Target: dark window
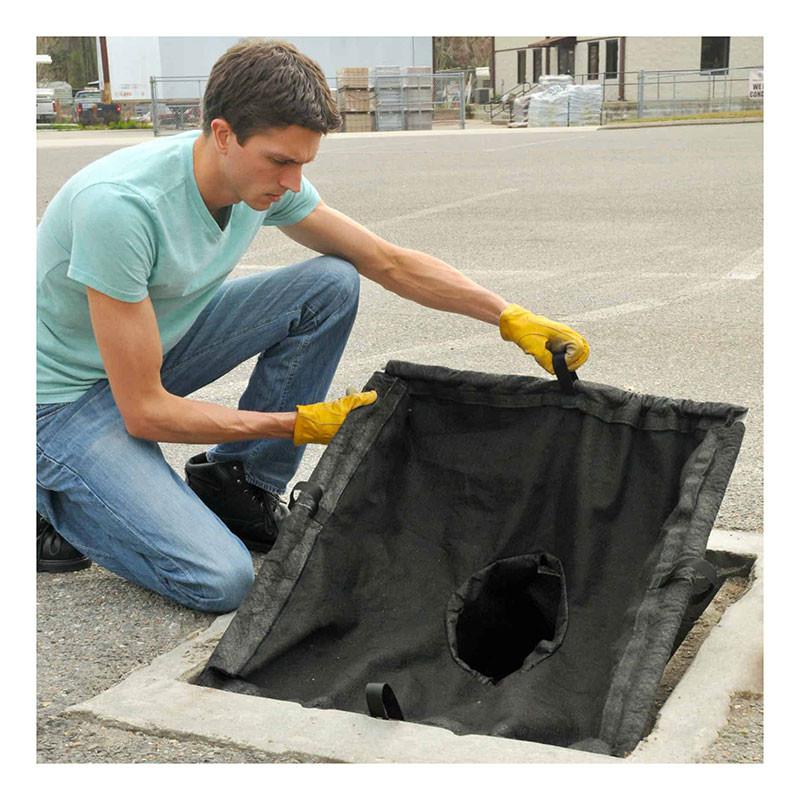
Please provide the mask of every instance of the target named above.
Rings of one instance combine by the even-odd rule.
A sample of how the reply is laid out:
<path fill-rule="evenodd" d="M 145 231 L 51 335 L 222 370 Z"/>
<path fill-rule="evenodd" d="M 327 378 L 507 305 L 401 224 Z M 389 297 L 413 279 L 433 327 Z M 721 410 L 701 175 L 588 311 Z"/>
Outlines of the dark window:
<path fill-rule="evenodd" d="M 568 45 L 559 45 L 558 50 L 558 70 L 559 74 L 568 74 L 574 76 L 574 44 Z"/>
<path fill-rule="evenodd" d="M 730 37 L 701 37 L 701 70 L 711 70 L 728 69 L 729 63 Z"/>
<path fill-rule="evenodd" d="M 618 39 L 606 40 L 606 55 L 605 74 L 607 79 L 614 79 L 618 77 L 618 65 L 619 43 Z"/>
<path fill-rule="evenodd" d="M 599 42 L 590 42 L 588 45 L 588 69 L 587 80 L 597 80 L 599 71 Z"/>
<path fill-rule="evenodd" d="M 519 50 L 517 54 L 517 83 L 523 83 L 526 81 L 526 50 Z"/>
<path fill-rule="evenodd" d="M 542 49 L 537 49 L 533 51 L 533 82 L 537 84 L 542 73 Z"/>

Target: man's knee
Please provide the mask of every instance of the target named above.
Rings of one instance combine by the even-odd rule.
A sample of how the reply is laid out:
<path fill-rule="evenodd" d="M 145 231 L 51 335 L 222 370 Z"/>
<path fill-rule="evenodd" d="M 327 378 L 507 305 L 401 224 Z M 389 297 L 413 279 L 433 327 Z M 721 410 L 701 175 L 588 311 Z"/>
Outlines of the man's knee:
<path fill-rule="evenodd" d="M 332 300 L 344 307 L 355 310 L 358 305 L 360 289 L 360 276 L 354 265 L 347 260 L 334 256 L 324 256 L 317 259 L 321 277 L 330 293 Z"/>
<path fill-rule="evenodd" d="M 216 564 L 206 577 L 202 586 L 198 588 L 196 601 L 192 603 L 198 610 L 217 613 L 225 613 L 236 609 L 242 602 L 252 586 L 254 579 L 254 572 L 251 557 L 244 551 L 240 556 Z"/>

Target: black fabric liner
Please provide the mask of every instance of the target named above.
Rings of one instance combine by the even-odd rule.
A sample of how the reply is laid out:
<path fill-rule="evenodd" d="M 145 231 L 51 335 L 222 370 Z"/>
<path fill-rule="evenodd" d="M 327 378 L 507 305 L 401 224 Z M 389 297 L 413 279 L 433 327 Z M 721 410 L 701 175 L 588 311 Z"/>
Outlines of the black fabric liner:
<path fill-rule="evenodd" d="M 506 736 L 623 755 L 643 736 L 657 686 L 692 596 L 693 569 L 675 566 L 703 553 L 744 435 L 744 407 L 642 395 L 579 380 L 573 394 L 564 394 L 555 380 L 454 371 L 438 367 L 391 362 L 366 385 L 379 391 L 378 402 L 353 413 L 325 452 L 308 482 L 323 488 L 322 500 L 295 505 L 251 590 L 199 678 L 200 685 L 298 702 L 305 706 L 367 713 L 364 689 L 369 682 L 389 683 L 407 721 L 443 726 L 455 732 Z"/>

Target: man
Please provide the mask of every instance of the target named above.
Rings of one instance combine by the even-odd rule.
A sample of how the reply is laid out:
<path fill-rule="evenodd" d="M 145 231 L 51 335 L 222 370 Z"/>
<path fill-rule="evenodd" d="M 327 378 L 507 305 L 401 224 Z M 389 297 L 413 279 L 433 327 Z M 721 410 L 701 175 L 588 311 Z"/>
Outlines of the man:
<path fill-rule="evenodd" d="M 577 332 L 508 303 L 434 257 L 390 244 L 323 203 L 301 169 L 316 156 L 322 136 L 341 121 L 320 67 L 288 44 L 251 39 L 233 47 L 215 63 L 204 96 L 203 129 L 120 150 L 87 166 L 65 184 L 47 208 L 38 230 L 37 443 L 37 569 L 55 571 L 81 568 L 94 560 L 111 571 L 195 609 L 220 613 L 238 607 L 254 578 L 249 550 L 269 550 L 285 508 L 278 498 L 295 472 L 307 442 L 328 443 L 351 410 L 376 400 L 374 391 L 323 402 L 356 315 L 360 274 L 412 301 L 495 325 L 552 373 L 551 351 L 566 349 L 568 366 L 575 370 L 588 356 L 589 346 Z M 270 225 L 323 256 L 283 269 L 225 282 L 262 225 Z M 258 359 L 236 410 L 186 397 L 256 355 Z M 185 484 L 166 463 L 156 442 L 213 443 L 214 447 L 189 459 Z"/>

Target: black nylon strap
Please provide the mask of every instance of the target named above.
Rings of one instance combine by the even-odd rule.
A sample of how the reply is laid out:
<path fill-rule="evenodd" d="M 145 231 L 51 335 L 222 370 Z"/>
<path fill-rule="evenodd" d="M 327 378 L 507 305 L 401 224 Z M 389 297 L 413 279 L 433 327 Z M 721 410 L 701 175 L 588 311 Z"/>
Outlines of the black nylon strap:
<path fill-rule="evenodd" d="M 575 394 L 574 384 L 578 379 L 577 374 L 567 368 L 565 352 L 557 352 L 552 354 L 552 361 L 556 376 L 563 391 L 568 394 Z"/>
<path fill-rule="evenodd" d="M 695 573 L 692 579 L 692 596 L 696 598 L 706 594 L 716 587 L 718 579 L 718 572 L 714 565 L 701 558 L 689 558 L 677 562 L 671 571 L 660 580 L 656 586 L 661 587 L 675 579 L 677 573 L 681 570 L 688 568 Z"/>
<path fill-rule="evenodd" d="M 317 484 L 304 481 L 300 481 L 295 484 L 290 492 L 289 505 L 290 511 L 297 504 L 309 510 L 309 515 L 313 517 L 323 496 L 323 489 Z"/>
<path fill-rule="evenodd" d="M 368 709 L 371 716 L 377 718 L 386 719 L 403 720 L 404 718 L 395 695 L 388 683 L 369 683 L 366 687 L 366 697 Z"/>

